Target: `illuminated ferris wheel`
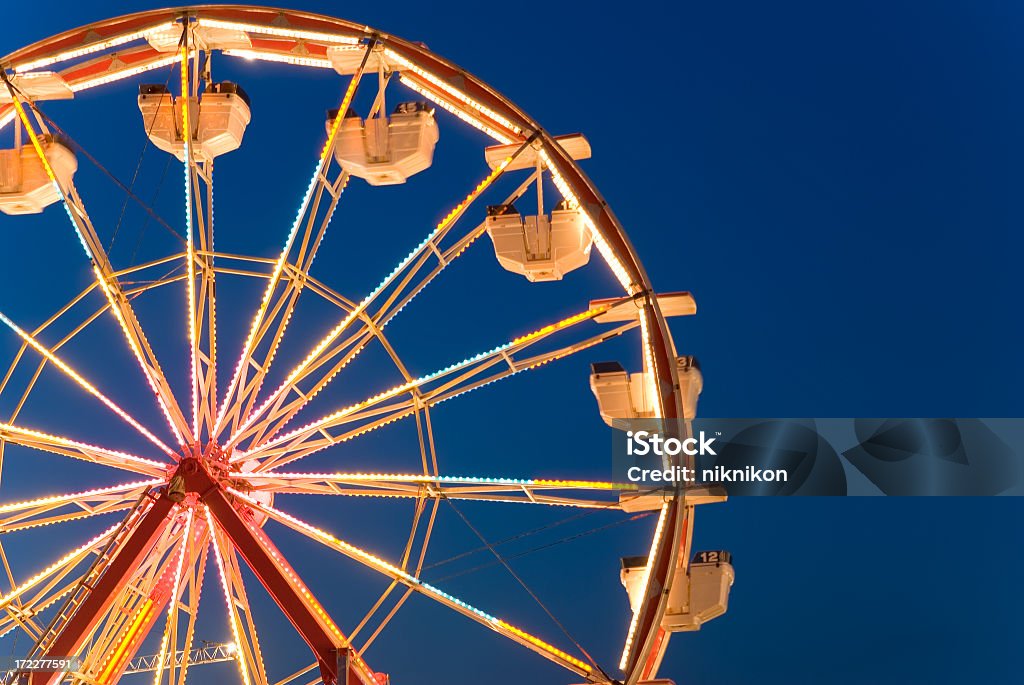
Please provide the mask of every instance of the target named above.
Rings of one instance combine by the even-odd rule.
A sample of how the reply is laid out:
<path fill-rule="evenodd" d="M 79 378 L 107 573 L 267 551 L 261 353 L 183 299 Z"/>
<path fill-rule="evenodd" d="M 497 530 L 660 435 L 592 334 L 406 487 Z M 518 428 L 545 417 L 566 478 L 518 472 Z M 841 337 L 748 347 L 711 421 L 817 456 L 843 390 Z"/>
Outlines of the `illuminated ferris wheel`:
<path fill-rule="evenodd" d="M 634 340 L 641 368 L 630 374 L 620 363 L 593 363 L 590 384 L 602 419 L 692 419 L 702 382 L 698 364 L 676 352 L 664 317 L 695 313 L 689 293 L 656 294 L 619 223 L 576 163 L 592 153 L 583 135 L 552 136 L 497 91 L 422 46 L 351 22 L 311 14 L 244 6 L 214 6 L 131 14 L 61 34 L 4 56 L 0 108 L 0 211 L 6 213 L 1 230 L 61 204 L 71 231 L 45 241 L 78 240 L 88 285 L 63 306 L 26 319 L 9 311 L 16 285 L 0 284 L 0 320 L 19 348 L 0 380 L 0 397 L 11 401 L 0 423 L 0 461 L 43 451 L 129 473 L 128 483 L 28 498 L 0 486 L 0 533 L 10 534 L 112 514 L 118 520 L 98 534 L 46 559 L 19 559 L 0 548 L 9 586 L 0 597 L 0 635 L 21 635 L 17 678 L 33 684 L 115 682 L 125 674 L 149 670 L 157 683 L 183 685 L 190 666 L 205 660 L 195 642 L 201 590 L 221 596 L 230 635 L 213 658 L 236 661 L 242 683 L 387 683 L 389 668 L 365 653 L 410 595 L 419 594 L 568 670 L 567 681 L 642 683 L 655 679 L 671 633 L 694 629 L 725 610 L 733 570 L 725 553 L 701 553 L 690 562 L 694 507 L 725 498 L 708 488 L 657 494 L 610 482 L 541 479 L 508 472 L 470 478 L 446 473 L 437 455 L 436 413 L 487 394 L 468 392 L 515 377 L 543 386 L 542 368 L 616 340 Z M 620 569 L 633 617 L 621 630 L 622 654 L 592 655 L 579 644 L 562 644 L 488 612 L 487 597 L 459 598 L 421 576 L 439 505 L 481 500 L 495 507 L 564 507 L 650 513 L 651 531 Z M 326 118 L 311 176 L 279 256 L 268 258 L 217 251 L 214 246 L 214 161 L 224 154 L 245 155 L 244 137 L 255 111 L 243 85 L 213 77 L 232 58 L 289 68 L 337 75 L 339 97 Z M 184 173 L 180 220 L 163 222 L 179 236 L 181 249 L 133 266 L 116 266 L 89 212 L 93 201 L 75 186 L 85 152 L 47 111 L 51 100 L 69 100 L 64 117 L 80 102 L 138 85 L 139 143 L 155 147 Z M 600 268 L 620 290 L 593 293 L 569 316 L 540 317 L 474 355 L 438 359 L 427 373 L 412 373 L 387 333 L 411 302 L 489 241 L 493 271 L 540 288 Z M 470 180 L 444 179 L 452 198 L 426 234 L 395 232 L 380 249 L 406 254 L 372 289 L 347 297 L 312 268 L 331 219 L 348 195 L 416 185 L 431 166 L 445 127 L 468 127 L 486 143 L 477 148 L 479 171 Z M 337 624 L 301 578 L 301 560 L 288 560 L 265 532 L 271 521 L 385 577 L 389 585 L 356 626 Z M 416 513 L 402 554 L 394 559 L 289 512 L 289 495 L 412 500 Z M 416 460 L 406 472 L 303 471 L 298 461 L 401 425 L 415 426 Z M 125 450 L 114 436 L 101 446 L 66 429 L 59 413 L 26 411 L 53 378 L 66 382 L 62 392 L 88 395 L 147 449 Z M 244 576 L 251 573 L 312 651 L 312 663 L 266 664 Z M 139 306 L 164 291 L 176 293 L 187 341 L 187 378 L 173 378 Z M 113 322 L 132 368 L 120 369 L 117 384 L 65 353 L 77 338 L 101 321 Z M 257 285 L 257 305 L 232 346 L 217 346 L 228 334 L 218 316 L 218 282 L 233 278 Z M 330 390 L 373 347 L 400 377 L 393 386 L 360 384 L 360 400 L 332 406 Z M 113 401 L 116 385 L 143 383 L 162 425 L 138 418 L 145 410 Z M 333 313 L 311 329 L 301 317 L 300 297 L 317 299 Z M 157 655 L 139 656 L 148 637 L 160 635 Z M 171 74 L 164 85 L 141 82 L 146 72 Z M 360 94 L 369 104 L 365 119 L 352 106 Z"/>

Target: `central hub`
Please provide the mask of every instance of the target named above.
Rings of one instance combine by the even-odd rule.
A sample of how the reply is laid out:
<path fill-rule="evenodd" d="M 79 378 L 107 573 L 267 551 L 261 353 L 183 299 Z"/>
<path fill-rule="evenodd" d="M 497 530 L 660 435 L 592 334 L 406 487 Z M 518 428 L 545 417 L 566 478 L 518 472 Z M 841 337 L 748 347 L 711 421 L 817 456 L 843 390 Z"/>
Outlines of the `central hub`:
<path fill-rule="evenodd" d="M 205 443 L 197 441 L 189 445 L 183 446 L 181 453 L 181 460 L 192 458 L 199 459 L 205 463 L 214 464 L 223 464 L 226 468 L 231 451 L 225 450 L 215 442 L 207 442 Z"/>
<path fill-rule="evenodd" d="M 261 504 L 270 505 L 273 501 L 273 492 L 253 487 L 251 483 L 238 477 L 239 473 L 247 472 L 257 464 L 252 461 L 233 464 L 229 462 L 229 453 L 225 453 L 218 445 L 211 443 L 205 445 L 197 444 L 183 449 L 181 458 L 172 472 L 166 488 L 166 496 L 175 503 L 190 507 L 199 506 L 211 493 L 220 492 L 235 500 L 234 496 L 223 491 L 228 487 L 244 492 L 250 498 Z M 247 503 L 235 502 L 250 522 L 262 527 L 267 515 L 254 510 Z"/>
<path fill-rule="evenodd" d="M 230 469 L 230 465 L 226 453 L 215 443 L 202 444 L 197 442 L 183 449 L 179 460 L 170 477 L 167 488 L 167 497 L 177 503 L 185 502 L 191 494 L 195 494 L 193 505 L 197 503 L 204 493 L 225 483 Z"/>

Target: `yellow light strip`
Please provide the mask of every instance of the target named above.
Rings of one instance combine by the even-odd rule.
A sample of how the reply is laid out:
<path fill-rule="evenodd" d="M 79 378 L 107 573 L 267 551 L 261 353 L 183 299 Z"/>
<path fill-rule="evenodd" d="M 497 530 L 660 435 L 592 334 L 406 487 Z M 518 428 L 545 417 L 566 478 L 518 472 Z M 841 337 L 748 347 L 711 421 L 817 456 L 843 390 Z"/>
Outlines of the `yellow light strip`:
<path fill-rule="evenodd" d="M 329 69 L 333 69 L 332 63 L 328 60 L 310 56 L 293 55 L 253 49 L 229 49 L 223 51 L 223 55 L 250 60 L 257 60 L 289 64 L 297 66 Z"/>
<path fill-rule="evenodd" d="M 470 125 L 503 144 L 513 144 L 514 140 L 478 118 L 471 115 L 448 100 L 438 96 L 433 92 L 422 87 L 412 79 L 399 73 L 399 82 L 423 97 L 428 99 L 466 123 Z"/>
<path fill-rule="evenodd" d="M 264 450 L 271 449 L 284 443 L 303 433 L 324 429 L 334 422 L 370 405 L 389 399 L 439 378 L 464 369 L 472 365 L 531 342 L 601 314 L 612 305 L 603 305 L 566 318 L 560 321 L 514 339 L 487 352 L 479 354 L 447 367 L 404 383 L 359 402 L 346 407 L 278 437 L 259 447 Z M 289 376 L 282 388 L 286 387 L 293 377 Z M 236 462 L 243 458 L 236 456 L 229 461 Z M 251 416 L 258 416 L 258 411 Z M 240 428 L 239 433 L 245 428 Z"/>
<path fill-rule="evenodd" d="M 208 508 L 204 506 L 208 528 L 212 533 L 210 537 L 213 547 L 220 575 L 222 589 L 224 596 L 228 613 L 228 618 L 231 628 L 234 641 L 238 648 L 235 653 L 237 665 L 244 685 L 251 685 L 248 669 L 244 659 L 241 631 L 235 610 L 233 597 L 228 581 L 228 574 L 218 540 L 217 530 L 214 526 L 213 520 Z"/>
<path fill-rule="evenodd" d="M 371 473 L 312 473 L 290 472 L 258 472 L 254 473 L 234 472 L 230 477 L 245 479 L 300 479 L 329 480 L 343 482 L 400 482 L 450 484 L 506 485 L 517 486 L 531 486 L 551 488 L 572 488 L 610 490 L 622 489 L 627 486 L 635 486 L 635 484 L 621 484 L 610 482 L 576 480 L 526 479 L 490 477 L 436 476 L 417 474 Z"/>
<path fill-rule="evenodd" d="M 189 509 L 181 544 L 181 551 L 177 562 L 172 590 L 168 604 L 166 627 L 162 637 L 154 681 L 154 685 L 161 685 L 162 676 L 170 638 L 171 626 L 175 619 L 175 614 L 178 609 L 178 600 L 185 558 L 191 543 L 191 532 L 194 516 L 194 509 Z"/>
<path fill-rule="evenodd" d="M 319 156 L 317 166 L 308 186 L 300 207 L 264 292 L 259 308 L 253 318 L 246 341 L 214 424 L 213 438 L 218 436 L 223 428 L 223 423 L 238 385 L 241 373 L 253 350 L 255 339 L 264 318 L 297 234 L 304 218 L 315 189 L 327 165 L 341 124 L 356 92 L 362 72 L 361 68 L 352 77 L 344 94 L 336 116 Z M 234 445 L 229 440 L 228 449 Z"/>
<path fill-rule="evenodd" d="M 93 270 L 95 279 L 99 284 L 109 304 L 142 371 L 145 376 L 150 387 L 155 396 L 163 414 L 179 445 L 183 447 L 185 443 L 184 438 L 173 419 L 168 406 L 164 400 L 159 388 L 148 367 L 143 354 L 132 333 L 117 302 L 112 290 L 94 260 Z"/>
<path fill-rule="evenodd" d="M 110 71 L 89 79 L 68 84 L 72 92 L 78 92 L 135 76 L 146 72 L 173 64 L 182 58 L 178 53 L 164 57 L 129 68 Z"/>
<path fill-rule="evenodd" d="M 552 654 L 588 672 L 592 670 L 591 666 L 544 641 L 500 619 L 497 622 L 499 626 L 539 648 Z"/>
<path fill-rule="evenodd" d="M 285 38 L 290 38 L 337 44 L 355 45 L 361 41 L 357 38 L 330 33 L 255 24 L 223 20 L 204 17 L 199 17 L 196 22 L 196 26 L 225 29 Z"/>
<path fill-rule="evenodd" d="M 291 387 L 296 380 L 358 316 L 360 316 L 381 292 L 392 283 L 399 273 L 420 254 L 435 237 L 448 229 L 462 215 L 463 211 L 485 191 L 500 175 L 512 160 L 510 156 L 496 167 L 458 204 L 440 221 L 426 239 L 403 260 L 371 293 L 312 348 L 303 361 L 293 368 L 286 378 L 263 403 L 259 405 L 239 427 L 227 442 L 225 447 L 229 449 L 235 446 L 240 436 L 255 423 L 266 409 Z M 336 117 L 331 135 L 338 129 L 339 123 Z M 312 399 L 311 395 L 306 401 Z"/>
<path fill-rule="evenodd" d="M 84 491 L 70 494 L 47 496 L 34 499 L 0 505 L 0 513 L 5 513 L 62 503 L 83 501 L 93 497 L 130 491 L 159 484 L 164 482 L 158 479 L 130 482 L 114 486 Z"/>
<path fill-rule="evenodd" d="M 227 491 L 282 523 L 311 537 L 347 556 L 363 563 L 411 588 L 457 609 L 462 613 L 471 617 L 499 632 L 505 631 L 525 640 L 534 646 L 588 673 L 592 670 L 590 665 L 554 647 L 548 643 L 449 594 L 423 581 L 400 568 L 356 546 L 342 540 L 325 531 L 271 506 L 262 503 L 228 486 Z"/>
<path fill-rule="evenodd" d="M 186 232 L 187 290 L 188 330 L 190 349 L 190 380 L 192 415 L 192 439 L 198 441 L 199 437 L 199 376 L 197 348 L 196 303 L 195 282 L 196 278 L 192 214 L 193 206 L 191 170 L 193 162 L 192 157 L 192 138 L 190 122 L 191 101 L 188 75 L 189 63 L 188 33 L 186 28 L 180 52 L 181 63 L 180 76 L 182 107 L 182 128 L 183 132 Z"/>
<path fill-rule="evenodd" d="M 512 346 L 518 346 L 546 336 L 569 327 L 579 322 L 593 318 L 605 312 L 612 307 L 610 304 L 604 304 L 566 318 L 558 322 L 543 327 L 525 335 L 513 339 Z"/>
<path fill-rule="evenodd" d="M 660 546 L 661 537 L 665 524 L 670 503 L 666 502 L 662 506 L 657 523 L 651 548 L 648 556 L 647 565 L 643 573 L 641 584 L 641 604 L 647 593 L 650 580 L 651 568 Z M 624 670 L 627 666 L 639 621 L 640 613 L 638 612 L 632 615 L 620 661 L 619 667 Z"/>
<path fill-rule="evenodd" d="M 178 25 L 161 23 L 144 29 L 123 34 L 95 43 L 31 61 L 15 65 L 14 70 L 19 73 L 30 71 L 53 64 L 89 55 L 139 39 L 157 30 L 166 30 L 169 26 L 174 28 Z"/>
<path fill-rule="evenodd" d="M 327 162 L 330 154 L 334 146 L 336 137 L 353 99 L 363 71 L 359 70 L 350 80 L 345 92 L 341 103 L 336 114 L 327 138 L 320 154 L 320 160 L 321 164 Z"/>
<path fill-rule="evenodd" d="M 94 452 L 102 456 L 148 467 L 147 470 L 158 469 L 162 472 L 167 470 L 168 464 L 89 444 L 75 441 L 62 437 L 30 429 L 23 428 L 0 422 L 0 434 L 7 432 L 15 435 L 19 434 L 33 438 L 55 445 L 80 450 L 87 456 L 89 452 Z M 7 440 L 15 442 L 8 435 Z"/>
<path fill-rule="evenodd" d="M 102 671 L 96 682 L 100 685 L 106 685 L 114 674 L 119 670 L 126 652 L 134 643 L 140 629 L 148 620 L 154 610 L 154 602 L 152 598 L 146 598 L 142 605 L 136 612 L 135 616 L 125 631 L 117 649 L 112 653 L 108 653 L 103 662 Z"/>
<path fill-rule="evenodd" d="M 385 48 L 385 55 L 387 59 L 403 68 L 416 74 L 428 82 L 496 123 L 518 135 L 522 134 L 522 129 L 508 119 L 471 98 L 461 90 L 453 86 L 443 79 L 415 64 L 390 48 Z"/>
<path fill-rule="evenodd" d="M 26 591 L 37 585 L 57 570 L 72 562 L 78 563 L 92 550 L 112 535 L 122 525 L 119 521 L 100 534 L 79 547 L 69 552 L 59 559 L 15 588 L 10 592 L 0 597 L 0 609 L 5 608 Z"/>
<path fill-rule="evenodd" d="M 124 410 L 105 395 L 47 348 L 42 345 L 0 311 L 0 320 L 41 355 L 56 366 L 78 384 L 82 388 L 95 397 L 169 456 L 173 456 L 175 452 Z"/>

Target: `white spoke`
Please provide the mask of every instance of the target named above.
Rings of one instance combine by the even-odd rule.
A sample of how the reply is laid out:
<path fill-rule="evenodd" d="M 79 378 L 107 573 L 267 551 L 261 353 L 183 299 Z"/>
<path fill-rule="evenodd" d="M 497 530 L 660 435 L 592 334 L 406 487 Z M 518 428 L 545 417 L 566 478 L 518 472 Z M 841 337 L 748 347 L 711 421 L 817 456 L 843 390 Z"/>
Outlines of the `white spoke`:
<path fill-rule="evenodd" d="M 237 647 L 236 660 L 244 685 L 249 685 L 254 680 L 259 684 L 266 685 L 266 675 L 258 639 L 252 620 L 236 554 L 230 542 L 215 525 L 207 511 L 206 518 L 212 533 L 212 542 L 227 610 L 227 616 L 233 639 Z M 247 627 L 251 629 L 251 634 L 246 631 Z"/>
<path fill-rule="evenodd" d="M 69 494 L 47 496 L 19 502 L 0 504 L 0 534 L 28 528 L 80 519 L 102 514 L 131 508 L 145 490 L 163 482 L 153 479 Z M 68 507 L 72 511 L 60 511 Z"/>
<path fill-rule="evenodd" d="M 276 393 L 276 400 L 265 402 L 260 410 L 266 418 L 238 435 L 239 442 L 252 437 L 251 445 L 257 446 L 270 439 L 282 429 L 354 359 L 376 337 L 399 364 L 382 332 L 391 320 L 400 312 L 444 270 L 486 232 L 486 223 L 480 223 L 449 247 L 443 249 L 440 244 L 455 225 L 454 219 L 442 228 L 434 230 L 359 307 L 350 309 L 346 320 L 350 325 L 353 311 L 363 323 L 352 335 L 342 341 L 335 342 L 320 352 L 316 359 L 306 364 L 304 369 Z M 532 174 L 500 204 L 510 204 L 520 197 L 535 179 L 537 174 Z M 372 315 L 368 311 L 371 304 L 392 284 L 393 289 Z M 413 280 L 432 257 L 436 257 L 437 264 L 417 281 Z M 300 389 L 299 384 L 325 367 L 317 380 L 307 389 Z M 338 360 L 327 367 L 338 356 Z M 285 405 L 290 396 L 294 397 Z"/>
<path fill-rule="evenodd" d="M 5 608 L 29 590 L 35 587 L 54 574 L 68 566 L 74 567 L 102 545 L 106 544 L 122 525 L 119 521 L 89 541 L 67 553 L 39 572 L 29 578 L 6 594 L 0 597 L 0 609 Z"/>
<path fill-rule="evenodd" d="M 272 507 L 259 503 L 239 491 L 229 488 L 232 493 L 279 522 L 328 547 L 385 575 L 494 631 L 503 636 L 522 645 L 561 666 L 579 675 L 589 677 L 593 670 L 591 666 L 531 634 L 505 621 L 482 611 L 404 571 L 399 567 L 369 553 L 326 532 Z"/>
<path fill-rule="evenodd" d="M 27 428 L 0 423 L 0 437 L 7 442 L 87 461 L 158 478 L 166 476 L 168 464 L 159 462 L 122 452 L 116 451 Z"/>
<path fill-rule="evenodd" d="M 330 414 L 281 436 L 250 452 L 235 455 L 231 460 L 262 459 L 260 470 L 276 468 L 323 448 L 398 419 L 413 415 L 418 408 L 434 405 L 482 386 L 592 347 L 635 327 L 637 323 L 629 323 L 578 343 L 553 351 L 522 359 L 517 356 L 525 348 L 582 322 L 591 320 L 617 305 L 604 304 L 514 339 L 493 349 L 395 387 Z M 371 424 L 361 426 L 351 432 L 335 436 L 329 433 L 329 429 L 349 424 L 383 414 Z M 412 398 L 387 405 L 382 404 L 411 392 Z M 489 376 L 479 377 L 486 371 L 497 367 L 501 369 Z M 318 434 L 322 437 L 312 440 Z"/>
<path fill-rule="evenodd" d="M 200 403 L 199 339 L 196 303 L 196 274 L 195 247 L 193 233 L 193 174 L 196 163 L 193 157 L 191 127 L 191 100 L 193 93 L 189 86 L 190 49 L 188 44 L 189 28 L 186 21 L 182 31 L 180 54 L 180 77 L 182 105 L 181 109 L 184 157 L 186 231 L 187 303 L 187 326 L 190 350 L 190 386 L 192 414 L 191 435 L 193 441 L 199 441 Z"/>
<path fill-rule="evenodd" d="M 188 432 L 188 424 L 174 398 L 170 388 L 125 292 L 118 280 L 73 183 L 69 182 L 66 188 L 59 182 L 47 158 L 42 145 L 25 111 L 20 94 L 16 94 L 12 86 L 8 83 L 14 106 L 36 153 L 51 182 L 60 195 L 71 223 L 87 256 L 91 261 L 94 278 L 100 287 L 153 393 L 179 444 L 184 445 L 184 437 Z"/>
<path fill-rule="evenodd" d="M 423 242 L 416 248 L 351 312 L 312 348 L 305 358 L 289 374 L 283 383 L 276 388 L 249 416 L 234 432 L 224 446 L 228 449 L 235 447 L 268 408 L 284 395 L 321 357 L 347 328 L 358 318 L 364 316 L 368 306 L 384 291 L 394 283 L 400 274 L 430 247 L 436 248 L 434 241 L 445 234 L 453 226 L 469 207 L 501 174 L 513 158 L 510 157 L 499 165 L 482 181 L 453 209 L 443 218 Z"/>
<path fill-rule="evenodd" d="M 239 389 L 246 390 L 246 378 L 252 366 L 257 365 L 252 355 L 261 338 L 261 332 L 286 263 L 296 237 L 313 202 L 318 206 L 324 190 L 328 187 L 337 194 L 343 186 L 344 176 L 333 186 L 326 180 L 326 171 L 330 165 L 340 126 L 348 110 L 360 81 L 370 50 L 367 46 L 362 64 L 350 81 L 326 141 L 322 149 L 314 172 L 282 251 L 275 265 L 274 271 L 264 291 L 263 298 L 251 323 L 250 329 L 232 377 L 218 412 L 212 437 L 219 436 L 229 416 L 235 421 L 239 421 L 245 394 L 239 394 Z M 326 222 L 330 217 L 337 200 L 335 196 Z M 309 219 L 308 235 L 316 211 Z M 278 300 L 283 303 L 287 295 L 287 290 Z M 283 326 L 287 325 L 287 316 L 282 322 Z M 268 355 L 268 360 L 274 355 L 272 350 Z"/>
<path fill-rule="evenodd" d="M 111 400 L 55 354 L 18 326 L 0 311 L 0 320 L 26 343 L 59 369 L 87 392 L 99 400 L 112 411 L 167 455 L 173 457 L 176 453 L 127 412 Z"/>
<path fill-rule="evenodd" d="M 460 499 L 497 502 L 520 503 L 616 510 L 621 508 L 617 500 L 588 498 L 557 493 L 574 492 L 597 492 L 614 493 L 637 490 L 636 484 L 622 484 L 596 481 L 435 476 L 411 474 L 349 473 L 297 473 L 267 472 L 245 473 L 238 472 L 231 475 L 239 480 L 247 482 L 253 491 L 269 491 L 279 494 L 309 494 L 411 498 Z"/>

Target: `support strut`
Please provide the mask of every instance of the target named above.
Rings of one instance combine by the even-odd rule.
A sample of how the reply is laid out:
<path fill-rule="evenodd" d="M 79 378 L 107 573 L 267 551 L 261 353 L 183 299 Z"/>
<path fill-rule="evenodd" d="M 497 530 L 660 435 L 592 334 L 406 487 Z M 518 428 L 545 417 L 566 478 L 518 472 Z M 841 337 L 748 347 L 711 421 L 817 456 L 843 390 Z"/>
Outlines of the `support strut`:
<path fill-rule="evenodd" d="M 279 607 L 312 650 L 319 664 L 322 680 L 325 685 L 375 685 L 372 672 L 350 647 L 347 638 L 333 622 L 280 552 L 261 528 L 252 509 L 242 503 L 238 503 L 223 490 L 216 480 L 197 459 L 183 459 L 178 472 L 184 477 L 186 490 L 198 493 L 200 500 L 207 506 L 212 518 L 226 535 Z M 345 679 L 339 684 L 339 673 L 346 673 Z"/>
<path fill-rule="evenodd" d="M 159 494 L 131 531 L 97 582 L 92 586 L 82 602 L 40 658 L 51 659 L 76 656 L 97 626 L 146 557 L 159 536 L 171 519 L 169 515 L 176 506 L 163 494 Z M 29 685 L 55 685 L 62 677 L 62 672 L 37 671 L 30 674 Z"/>

